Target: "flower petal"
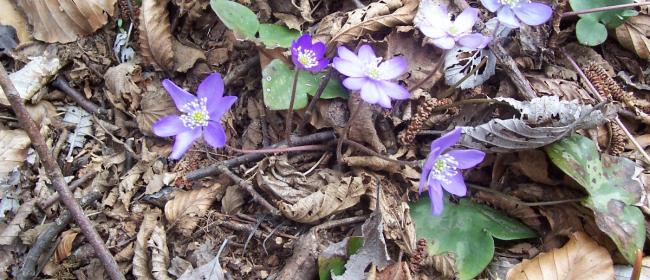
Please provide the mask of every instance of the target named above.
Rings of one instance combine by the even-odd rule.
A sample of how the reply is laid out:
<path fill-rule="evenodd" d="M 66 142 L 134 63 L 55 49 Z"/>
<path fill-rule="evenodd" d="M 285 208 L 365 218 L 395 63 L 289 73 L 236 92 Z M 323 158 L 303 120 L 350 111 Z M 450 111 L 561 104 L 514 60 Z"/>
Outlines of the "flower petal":
<path fill-rule="evenodd" d="M 383 91 L 383 93 L 379 95 L 379 97 L 378 104 L 382 107 L 388 109 L 392 108 L 391 101 L 390 97 L 389 96 L 385 94 L 385 90 L 381 90 Z"/>
<path fill-rule="evenodd" d="M 207 103 L 211 103 L 212 100 L 218 99 L 223 96 L 224 88 L 224 83 L 222 79 L 221 74 L 217 73 L 211 74 L 202 81 L 198 87 L 197 92 L 197 96 L 200 98 L 207 98 Z"/>
<path fill-rule="evenodd" d="M 238 99 L 236 96 L 225 96 L 218 99 L 211 103 L 208 103 L 207 108 L 209 115 L 209 119 L 213 121 L 219 121 L 226 112 L 229 111 L 232 106 Z"/>
<path fill-rule="evenodd" d="M 161 118 L 152 125 L 152 129 L 154 134 L 160 137 L 164 137 L 173 136 L 183 132 L 189 130 L 189 128 L 185 127 L 179 116 L 173 115 Z"/>
<path fill-rule="evenodd" d="M 407 72 L 407 64 L 406 60 L 402 57 L 394 57 L 380 64 L 377 69 L 380 73 L 379 78 L 383 80 L 390 80 L 395 79 Z"/>
<path fill-rule="evenodd" d="M 196 100 L 196 97 L 183 89 L 179 87 L 169 79 L 165 79 L 162 83 L 163 86 L 167 91 L 172 98 L 177 108 L 181 111 L 186 113 L 188 112 L 182 108 L 187 104 Z"/>
<path fill-rule="evenodd" d="M 443 188 L 448 192 L 455 195 L 460 196 L 465 196 L 467 192 L 467 188 L 464 179 L 463 175 L 459 170 L 455 175 L 448 178 L 448 181 L 442 181 L 440 182 Z"/>
<path fill-rule="evenodd" d="M 464 47 L 476 49 L 483 48 L 491 41 L 491 38 L 483 35 L 479 33 L 470 33 L 472 34 L 465 35 L 458 38 L 458 44 Z"/>
<path fill-rule="evenodd" d="M 418 11 L 414 20 L 415 25 L 421 30 L 424 35 L 431 38 L 438 38 L 446 35 L 446 31 L 450 28 L 452 24 L 448 16 L 447 6 L 443 5 L 439 5 L 430 0 L 422 0 L 420 4 Z"/>
<path fill-rule="evenodd" d="M 442 37 L 447 35 L 447 31 L 443 29 L 436 25 L 428 26 L 421 26 L 423 25 L 419 26 L 418 27 L 423 34 L 428 37 L 434 39 Z"/>
<path fill-rule="evenodd" d="M 447 149 L 458 142 L 460 139 L 461 134 L 462 130 L 461 128 L 455 128 L 455 129 L 443 135 L 439 138 L 431 142 L 431 153 L 434 153 L 434 151 L 438 151 L 438 154 Z"/>
<path fill-rule="evenodd" d="M 488 10 L 491 12 L 496 12 L 502 5 L 500 1 L 501 0 L 481 0 L 482 5 Z"/>
<path fill-rule="evenodd" d="M 297 39 L 292 42 L 291 48 L 294 49 L 300 47 L 304 48 L 302 49 L 309 48 L 310 48 L 312 44 L 312 39 L 310 35 L 306 33 L 302 35 Z"/>
<path fill-rule="evenodd" d="M 181 133 L 176 136 L 171 155 L 169 157 L 176 160 L 181 158 L 183 154 L 187 152 L 192 145 L 195 140 L 201 135 L 201 128 L 198 127 L 191 130 L 186 131 Z"/>
<path fill-rule="evenodd" d="M 450 150 L 447 154 L 453 157 L 458 163 L 458 169 L 466 169 L 471 168 L 477 165 L 483 161 L 485 157 L 485 153 L 481 151 L 472 149 L 465 150 Z"/>
<path fill-rule="evenodd" d="M 379 95 L 381 95 L 382 94 L 374 81 L 367 81 L 361 89 L 360 94 L 361 98 L 365 101 L 370 104 L 376 104 L 379 100 Z"/>
<path fill-rule="evenodd" d="M 329 64 L 329 62 L 327 58 L 321 58 L 321 60 L 319 60 L 317 65 L 308 69 L 309 72 L 315 73 L 320 71 L 326 68 Z"/>
<path fill-rule="evenodd" d="M 360 61 L 357 55 L 353 52 L 344 46 L 339 46 L 337 49 L 337 55 L 342 59 L 354 62 Z"/>
<path fill-rule="evenodd" d="M 370 45 L 364 44 L 359 48 L 358 55 L 359 58 L 362 62 L 367 63 L 373 61 L 375 61 L 377 58 L 374 52 L 374 51 Z"/>
<path fill-rule="evenodd" d="M 515 15 L 513 10 L 509 7 L 508 6 L 504 6 L 498 11 L 497 16 L 498 20 L 503 24 L 508 27 L 513 28 L 518 28 L 521 26 L 520 25 L 519 21 Z"/>
<path fill-rule="evenodd" d="M 552 8 L 547 5 L 540 3 L 530 2 L 532 3 L 523 3 L 512 9 L 519 20 L 523 22 L 528 25 L 539 25 L 544 23 L 548 21 L 551 17 L 553 13 Z"/>
<path fill-rule="evenodd" d="M 226 138 L 225 131 L 220 122 L 216 121 L 209 121 L 207 126 L 204 129 L 204 140 L 211 146 L 215 148 L 220 148 L 224 147 L 226 142 Z"/>
<path fill-rule="evenodd" d="M 455 42 L 453 38 L 448 36 L 444 36 L 437 39 L 433 39 L 433 43 L 438 47 L 444 49 L 451 49 L 455 46 Z"/>
<path fill-rule="evenodd" d="M 360 62 L 356 62 L 349 60 L 343 59 L 339 57 L 335 57 L 332 64 L 335 69 L 342 74 L 351 77 L 365 77 L 364 69 Z"/>
<path fill-rule="evenodd" d="M 432 215 L 436 216 L 440 215 L 443 211 L 444 206 L 442 189 L 439 183 L 437 182 L 430 182 L 429 188 L 428 191 L 431 203 L 432 211 Z"/>
<path fill-rule="evenodd" d="M 462 13 L 457 16 L 452 26 L 457 30 L 456 34 L 470 32 L 478 19 L 478 13 L 479 13 L 478 9 L 472 7 L 464 9 Z"/>
<path fill-rule="evenodd" d="M 392 99 L 401 100 L 407 99 L 411 96 L 407 89 L 400 85 L 394 82 L 384 81 L 378 81 L 380 89 L 384 95 L 386 95 Z"/>
<path fill-rule="evenodd" d="M 423 186 L 427 184 L 429 173 L 430 173 L 434 163 L 435 163 L 439 155 L 432 154 L 430 153 L 422 167 L 422 169 L 419 184 L 419 192 L 422 192 Z"/>
<path fill-rule="evenodd" d="M 350 77 L 343 80 L 343 84 L 347 89 L 352 90 L 360 90 L 363 86 L 368 80 L 367 78 Z"/>
<path fill-rule="evenodd" d="M 319 41 L 318 41 L 312 45 L 312 50 L 314 51 L 315 55 L 318 59 L 322 59 L 324 56 L 326 51 L 326 47 L 325 44 Z"/>

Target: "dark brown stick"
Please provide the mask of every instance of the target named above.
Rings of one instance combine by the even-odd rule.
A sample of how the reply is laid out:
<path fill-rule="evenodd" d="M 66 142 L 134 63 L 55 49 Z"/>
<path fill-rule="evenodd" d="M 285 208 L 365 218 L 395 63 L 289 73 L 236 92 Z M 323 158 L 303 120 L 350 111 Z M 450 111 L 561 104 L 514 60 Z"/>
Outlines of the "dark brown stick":
<path fill-rule="evenodd" d="M 252 68 L 259 65 L 259 60 L 260 62 L 259 56 L 255 56 L 248 59 L 242 64 L 235 67 L 225 75 L 223 79 L 225 87 L 229 86 L 235 79 L 235 78 L 240 76 L 244 74 L 245 72 L 250 70 Z"/>
<path fill-rule="evenodd" d="M 69 185 L 69 189 L 71 192 L 78 187 L 83 184 L 90 179 L 91 179 L 99 172 L 95 171 L 93 171 L 86 174 L 74 181 Z M 37 204 L 39 208 L 44 209 L 48 208 L 58 201 L 60 197 L 61 196 L 57 193 L 54 194 L 48 198 L 38 202 Z"/>
<path fill-rule="evenodd" d="M 63 92 L 71 98 L 85 110 L 92 114 L 105 115 L 107 111 L 98 106 L 84 97 L 80 92 L 70 86 L 68 82 L 64 79 L 59 76 L 54 80 L 52 81 L 52 85 Z"/>
<path fill-rule="evenodd" d="M 280 211 L 272 205 L 254 189 L 254 187 L 252 184 L 233 173 L 228 167 L 224 166 L 220 166 L 219 169 L 220 172 L 227 175 L 236 183 L 244 188 L 252 196 L 255 201 L 259 203 L 271 213 L 272 215 L 279 216 L 281 215 Z"/>
<path fill-rule="evenodd" d="M 416 161 L 411 162 L 407 161 L 403 161 L 395 159 L 393 159 L 385 155 L 380 154 L 369 148 L 357 142 L 350 140 L 346 138 L 342 142 L 348 145 L 350 145 L 358 149 L 363 151 L 368 154 L 382 159 L 391 162 L 401 165 L 418 166 L 420 162 Z"/>
<path fill-rule="evenodd" d="M 69 210 L 72 216 L 89 242 L 93 247 L 97 256 L 100 260 L 110 278 L 114 280 L 120 280 L 126 278 L 121 274 L 118 266 L 99 235 L 94 229 L 90 220 L 86 217 L 81 208 L 74 198 L 65 181 L 60 168 L 49 152 L 49 149 L 44 138 L 36 124 L 31 118 L 23 103 L 23 101 L 9 78 L 4 66 L 0 65 L 0 85 L 4 91 L 19 122 L 30 138 L 33 147 L 41 159 L 41 163 L 47 172 L 52 184 L 60 195 L 62 201 Z"/>
<path fill-rule="evenodd" d="M 299 77 L 300 70 L 296 68 L 294 71 L 295 73 L 294 74 L 292 86 L 291 95 L 289 106 L 287 113 L 287 117 L 285 127 L 285 140 L 287 144 L 288 148 L 292 146 L 291 141 L 292 123 L 294 112 L 293 113 L 296 91 L 297 85 Z"/>
<path fill-rule="evenodd" d="M 226 148 L 240 153 L 249 154 L 257 154 L 262 153 L 260 154 L 277 153 L 283 153 L 301 151 L 311 151 L 324 150 L 328 148 L 328 145 L 302 145 L 304 146 L 282 147 L 277 148 L 259 149 L 255 149 L 251 150 L 247 149 L 240 149 L 228 146 Z"/>
<path fill-rule="evenodd" d="M 501 68 L 507 75 L 513 83 L 519 94 L 519 96 L 525 100 L 531 100 L 537 97 L 537 96 L 530 83 L 519 69 L 516 63 L 508 53 L 503 47 L 500 42 L 500 40 L 493 40 L 490 44 L 490 48 L 494 54 L 497 60 L 502 66 Z"/>

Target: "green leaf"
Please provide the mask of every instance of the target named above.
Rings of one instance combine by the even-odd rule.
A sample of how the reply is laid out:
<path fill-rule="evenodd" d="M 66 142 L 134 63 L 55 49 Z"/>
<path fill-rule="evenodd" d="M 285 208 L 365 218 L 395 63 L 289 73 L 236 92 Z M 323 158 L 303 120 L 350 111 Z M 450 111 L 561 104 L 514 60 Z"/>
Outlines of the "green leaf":
<path fill-rule="evenodd" d="M 318 260 L 319 272 L 319 280 L 327 280 L 332 279 L 331 275 L 342 275 L 345 271 L 345 265 L 347 261 L 350 256 L 357 253 L 359 249 L 363 246 L 364 241 L 362 236 L 352 236 L 341 241 L 343 242 L 348 241 L 345 245 L 345 256 L 340 255 L 336 255 L 328 257 L 323 256 L 319 256 Z M 338 243 L 334 245 L 341 244 Z"/>
<path fill-rule="evenodd" d="M 589 18 L 595 21 L 599 21 L 605 24 L 611 28 L 615 28 L 622 24 L 627 16 L 628 18 L 630 14 L 630 9 L 626 10 L 611 10 L 609 11 L 590 13 L 578 15 L 582 18 Z M 573 11 L 577 11 L 623 4 L 633 3 L 633 0 L 570 0 L 570 4 Z"/>
<path fill-rule="evenodd" d="M 290 48 L 292 41 L 296 39 L 301 35 L 300 31 L 296 30 L 290 29 L 284 26 L 275 24 L 261 24 L 259 28 L 259 38 L 262 43 L 268 48 L 277 48 L 275 47 Z"/>
<path fill-rule="evenodd" d="M 278 59 L 274 59 L 263 69 L 262 74 L 263 79 L 262 82 L 264 102 L 267 107 L 273 110 L 285 110 L 289 108 L 294 72 L 288 66 Z M 323 73 L 312 74 L 306 71 L 301 71 L 299 77 L 296 89 L 294 105 L 295 110 L 304 108 L 307 104 L 307 95 L 314 95 L 318 87 L 320 80 L 327 74 Z M 347 98 L 347 94 L 337 79 L 332 78 L 326 86 L 321 96 L 322 99 L 329 99 L 339 97 Z"/>
<path fill-rule="evenodd" d="M 595 46 L 603 43 L 607 38 L 608 33 L 606 27 L 602 24 L 590 18 L 583 18 L 578 21 L 576 28 L 576 35 L 579 42 L 584 45 L 591 46 Z"/>
<path fill-rule="evenodd" d="M 612 239 L 625 258 L 631 263 L 636 259 L 636 249 L 643 249 L 645 236 L 644 216 L 638 208 L 633 206 L 642 200 L 643 187 L 638 176 L 642 169 L 627 158 L 611 156 L 604 154 L 600 155 L 595 144 L 588 138 L 575 133 L 574 135 L 546 147 L 545 150 L 554 164 L 585 188 L 590 196 L 581 203 L 594 211 L 598 227 Z"/>
<path fill-rule="evenodd" d="M 245 6 L 234 1 L 222 0 L 211 0 L 210 3 L 212 9 L 223 23 L 227 27 L 232 30 L 238 38 L 245 39 L 254 39 L 260 25 L 255 13 Z"/>
<path fill-rule="evenodd" d="M 418 201 L 411 204 L 411 214 L 416 230 L 416 235 L 418 239 L 424 238 L 429 242 L 428 253 L 432 256 L 449 252 L 454 253 L 459 279 L 471 279 L 480 273 L 490 262 L 494 253 L 494 242 L 493 237 L 503 240 L 511 240 L 536 237 L 536 233 L 519 222 L 489 207 L 474 203 L 467 199 L 461 199 L 459 204 L 446 203 L 443 213 L 439 216 L 432 216 L 429 197 L 423 197 Z"/>

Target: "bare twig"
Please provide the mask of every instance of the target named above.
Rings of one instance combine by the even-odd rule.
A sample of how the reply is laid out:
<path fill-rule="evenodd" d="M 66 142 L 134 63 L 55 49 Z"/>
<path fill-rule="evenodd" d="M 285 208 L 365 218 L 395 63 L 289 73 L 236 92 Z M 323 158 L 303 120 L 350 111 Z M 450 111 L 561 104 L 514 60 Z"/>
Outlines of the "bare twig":
<path fill-rule="evenodd" d="M 503 47 L 500 42 L 500 40 L 493 40 L 490 44 L 490 48 L 494 54 L 497 60 L 502 66 L 501 68 L 507 75 L 513 83 L 518 92 L 520 97 L 526 100 L 531 100 L 537 97 L 537 96 L 530 83 L 519 69 L 516 63 L 508 53 Z"/>
<path fill-rule="evenodd" d="M 69 185 L 69 190 L 72 191 L 90 179 L 92 179 L 99 172 L 95 171 L 93 171 L 86 174 L 74 181 Z M 58 193 L 54 194 L 48 198 L 38 202 L 37 204 L 39 208 L 44 209 L 48 208 L 58 201 L 60 196 Z"/>
<path fill-rule="evenodd" d="M 68 82 L 64 79 L 59 76 L 54 80 L 52 81 L 52 85 L 63 92 L 71 98 L 85 110 L 91 114 L 106 115 L 106 110 L 98 106 L 84 97 L 80 92 L 70 86 Z"/>
<path fill-rule="evenodd" d="M 503 193 L 499 191 L 492 189 L 469 183 L 466 184 L 471 188 L 495 194 L 503 197 L 509 200 L 511 200 L 520 205 L 532 207 L 537 206 L 544 206 L 562 204 L 566 203 L 579 202 L 586 198 L 580 198 L 560 200 L 553 201 L 533 202 L 526 202 L 522 201 L 516 197 L 508 194 Z"/>
<path fill-rule="evenodd" d="M 634 3 L 615 5 L 603 7 L 594 8 L 582 10 L 567 12 L 563 13 L 562 15 L 563 19 L 565 17 L 576 16 L 576 15 L 592 13 L 608 11 L 614 10 L 618 10 L 632 8 L 646 5 L 650 5 L 650 2 L 637 2 L 639 3 Z"/>
<path fill-rule="evenodd" d="M 273 148 L 248 150 L 250 149 L 239 149 L 234 147 L 226 146 L 226 148 L 240 153 L 247 154 L 254 154 L 283 153 L 301 151 L 310 151 L 323 150 L 328 148 L 328 145 L 302 145 L 304 146 L 285 147 Z"/>
<path fill-rule="evenodd" d="M 279 210 L 272 205 L 263 197 L 257 192 L 252 184 L 235 174 L 227 167 L 223 165 L 219 167 L 219 171 L 224 174 L 228 176 L 236 183 L 244 188 L 253 198 L 257 202 L 269 211 L 272 215 L 279 216 L 281 215 Z"/>
<path fill-rule="evenodd" d="M 247 71 L 259 64 L 259 56 L 253 56 L 246 60 L 244 63 L 239 65 L 231 70 L 224 76 L 223 80 L 226 87 L 230 85 L 237 77 L 242 75 Z"/>
<path fill-rule="evenodd" d="M 23 101 L 9 78 L 4 66 L 0 65 L 0 85 L 4 91 L 6 96 L 22 127 L 28 135 L 34 148 L 41 159 L 41 163 L 47 172 L 52 184 L 60 195 L 62 201 L 69 210 L 72 216 L 81 229 L 82 232 L 94 249 L 97 256 L 102 263 L 109 277 L 114 280 L 125 279 L 118 266 L 99 235 L 94 229 L 90 220 L 84 214 L 82 209 L 76 201 L 68 188 L 60 168 L 49 152 L 49 148 L 46 143 L 44 138 L 36 124 L 31 118 L 23 103 Z"/>
<path fill-rule="evenodd" d="M 293 117 L 294 111 L 293 113 L 295 98 L 296 90 L 300 71 L 297 67 L 294 71 L 294 75 L 293 80 L 290 100 L 289 107 L 287 113 L 287 117 L 285 127 L 285 140 L 287 144 L 287 146 L 291 147 L 291 141 L 292 123 Z"/>
<path fill-rule="evenodd" d="M 357 142 L 347 139 L 343 139 L 342 143 L 343 142 L 348 145 L 350 145 L 358 149 L 363 151 L 368 154 L 372 155 L 387 161 L 395 163 L 401 165 L 417 166 L 419 165 L 418 161 L 403 161 L 395 159 L 393 159 L 387 156 L 380 154 L 369 148 Z"/>

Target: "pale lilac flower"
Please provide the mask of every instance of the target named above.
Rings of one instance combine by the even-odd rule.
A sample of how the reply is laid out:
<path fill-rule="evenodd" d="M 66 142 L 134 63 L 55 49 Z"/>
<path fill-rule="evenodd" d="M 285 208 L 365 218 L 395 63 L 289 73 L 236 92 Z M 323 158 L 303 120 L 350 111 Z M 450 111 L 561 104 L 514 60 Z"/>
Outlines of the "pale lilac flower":
<path fill-rule="evenodd" d="M 407 61 L 401 57 L 394 57 L 386 61 L 382 62 L 382 58 L 376 56 L 371 46 L 367 45 L 361 45 L 357 55 L 342 45 L 337 50 L 338 56 L 334 58 L 332 65 L 339 72 L 349 77 L 343 81 L 343 85 L 350 90 L 359 90 L 361 98 L 369 104 L 378 104 L 385 108 L 391 108 L 391 99 L 402 100 L 409 98 L 409 93 L 404 87 L 393 81 L 404 74 L 407 70 Z"/>
<path fill-rule="evenodd" d="M 174 115 L 161 118 L 153 125 L 152 130 L 157 136 L 164 137 L 175 136 L 175 141 L 170 158 L 175 159 L 179 159 L 191 146 L 194 141 L 202 135 L 206 143 L 213 147 L 218 148 L 224 147 L 226 142 L 226 137 L 224 129 L 221 124 L 221 118 L 238 99 L 234 96 L 223 96 L 224 88 L 224 83 L 219 73 L 215 73 L 210 75 L 202 81 L 197 90 L 197 96 L 192 95 L 178 86 L 168 79 L 165 79 L 162 83 L 164 87 L 172 98 L 176 106 L 182 113 L 180 116 Z"/>
<path fill-rule="evenodd" d="M 297 68 L 315 73 L 325 68 L 329 64 L 328 60 L 324 57 L 326 49 L 326 46 L 321 42 L 312 43 L 311 35 L 305 34 L 292 42 L 291 48 L 291 55 L 293 63 Z"/>
<path fill-rule="evenodd" d="M 467 8 L 452 22 L 448 13 L 447 6 L 434 4 L 432 0 L 422 0 L 414 21 L 416 27 L 418 27 L 423 34 L 431 39 L 436 46 L 443 49 L 451 49 L 458 45 L 469 48 L 484 48 L 491 40 L 491 38 L 472 31 L 474 25 L 478 19 L 478 10 L 474 8 Z"/>
<path fill-rule="evenodd" d="M 506 26 L 512 28 L 516 28 L 520 27 L 520 22 L 533 26 L 542 24 L 548 21 L 551 17 L 553 12 L 551 7 L 545 4 L 533 2 L 529 0 L 480 0 L 485 8 L 492 12 L 497 12 L 497 17 L 499 21 Z"/>
<path fill-rule="evenodd" d="M 470 149 L 460 150 L 451 150 L 443 154 L 441 153 L 459 141 L 461 134 L 461 128 L 457 128 L 433 141 L 431 144 L 431 150 L 423 166 L 419 184 L 419 192 L 422 192 L 424 186 L 428 184 L 428 191 L 432 206 L 432 214 L 437 215 L 441 214 L 443 210 L 443 189 L 452 194 L 465 197 L 467 190 L 461 170 L 473 167 L 482 162 L 485 156 L 484 152 L 477 150 Z"/>

